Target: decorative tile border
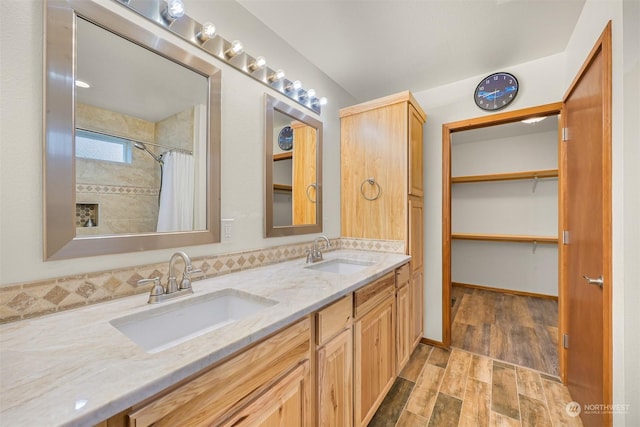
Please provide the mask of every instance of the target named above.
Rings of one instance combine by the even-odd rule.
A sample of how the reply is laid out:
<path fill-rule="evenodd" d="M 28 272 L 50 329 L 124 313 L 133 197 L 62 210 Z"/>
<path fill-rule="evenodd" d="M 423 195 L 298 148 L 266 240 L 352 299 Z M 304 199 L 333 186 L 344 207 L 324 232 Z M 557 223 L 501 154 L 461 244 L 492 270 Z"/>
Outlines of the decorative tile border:
<path fill-rule="evenodd" d="M 141 293 L 148 292 L 148 287 L 137 287 L 137 281 L 145 278 L 158 277 L 165 278 L 168 274 L 168 260 L 167 262 L 115 270 L 91 273 L 7 286 L 0 288 L 0 323 L 7 323 L 35 317 Z M 196 258 L 191 259 L 194 267 L 201 269 L 207 278 L 238 271 L 254 268 L 304 257 L 306 249 L 310 246 L 311 242 L 279 246 L 261 249 Z M 339 239 L 331 239 L 332 250 L 340 248 L 383 252 L 404 253 L 404 241 L 378 241 L 358 239 Z"/>
<path fill-rule="evenodd" d="M 343 237 L 341 240 L 341 248 L 346 249 L 363 250 L 379 252 L 397 253 L 404 254 L 405 252 L 405 241 L 385 240 L 373 240 L 367 239 L 347 238 Z"/>
<path fill-rule="evenodd" d="M 159 188 L 128 186 L 110 186 L 99 184 L 76 184 L 76 191 L 79 193 L 104 194 L 120 194 L 151 195 L 159 195 Z"/>

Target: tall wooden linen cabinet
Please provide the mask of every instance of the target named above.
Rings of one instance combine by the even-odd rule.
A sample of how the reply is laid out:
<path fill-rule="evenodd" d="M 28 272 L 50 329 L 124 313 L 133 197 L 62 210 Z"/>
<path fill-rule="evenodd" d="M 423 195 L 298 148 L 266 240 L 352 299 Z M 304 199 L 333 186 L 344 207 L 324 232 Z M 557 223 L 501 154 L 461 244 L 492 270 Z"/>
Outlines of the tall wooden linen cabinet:
<path fill-rule="evenodd" d="M 353 106 L 340 110 L 341 130 L 341 235 L 345 237 L 381 240 L 404 240 L 406 253 L 412 256 L 408 291 L 400 291 L 401 282 L 397 284 L 402 300 L 397 304 L 399 324 L 408 324 L 407 343 L 397 347 L 404 349 L 396 357 L 398 368 L 402 367 L 423 335 L 423 278 L 424 274 L 423 255 L 423 125 L 426 119 L 425 113 L 409 91 L 400 93 Z M 409 304 L 403 296 L 409 293 Z"/>

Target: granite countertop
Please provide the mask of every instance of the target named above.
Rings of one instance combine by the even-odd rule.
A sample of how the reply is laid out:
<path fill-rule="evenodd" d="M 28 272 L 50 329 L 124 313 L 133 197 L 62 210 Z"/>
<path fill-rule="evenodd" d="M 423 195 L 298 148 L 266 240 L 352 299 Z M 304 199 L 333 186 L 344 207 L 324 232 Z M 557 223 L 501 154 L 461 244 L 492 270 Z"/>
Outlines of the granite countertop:
<path fill-rule="evenodd" d="M 338 250 L 325 253 L 325 260 L 343 258 L 373 262 L 371 266 L 352 274 L 339 274 L 307 269 L 304 258 L 193 282 L 194 294 L 176 299 L 181 301 L 224 289 L 231 288 L 274 300 L 278 303 L 244 319 L 154 354 L 146 352 L 110 324 L 110 320 L 175 302 L 148 305 L 146 293 L 109 302 L 0 326 L 0 425 L 93 425 L 163 390 L 330 303 L 407 262 L 411 257 L 399 254 L 346 250 Z"/>

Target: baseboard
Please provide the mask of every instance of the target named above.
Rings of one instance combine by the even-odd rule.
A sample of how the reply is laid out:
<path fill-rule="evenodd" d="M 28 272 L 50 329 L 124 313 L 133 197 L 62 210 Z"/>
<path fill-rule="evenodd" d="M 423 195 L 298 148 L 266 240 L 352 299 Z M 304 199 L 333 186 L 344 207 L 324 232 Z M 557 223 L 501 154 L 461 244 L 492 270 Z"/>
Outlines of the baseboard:
<path fill-rule="evenodd" d="M 445 346 L 443 342 L 437 341 L 423 337 L 423 338 L 420 339 L 420 343 L 436 347 L 447 349 L 448 347 Z"/>
<path fill-rule="evenodd" d="M 536 293 L 507 289 L 492 287 L 481 285 L 471 284 L 456 282 L 452 282 L 452 286 L 456 286 L 465 288 L 478 289 L 489 291 L 498 292 L 509 294 L 539 298 L 548 299 L 558 301 L 558 297 L 556 296 Z"/>

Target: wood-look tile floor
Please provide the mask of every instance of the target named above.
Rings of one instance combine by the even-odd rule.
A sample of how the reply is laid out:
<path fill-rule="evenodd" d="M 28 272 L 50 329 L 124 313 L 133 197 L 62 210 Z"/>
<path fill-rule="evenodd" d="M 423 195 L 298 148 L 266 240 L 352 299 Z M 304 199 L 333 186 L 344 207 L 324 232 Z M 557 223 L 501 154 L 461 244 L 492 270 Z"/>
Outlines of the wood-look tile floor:
<path fill-rule="evenodd" d="M 457 286 L 452 286 L 452 346 L 496 359 L 505 361 L 557 376 L 559 375 L 558 349 L 558 314 L 557 301 L 553 300 Z"/>
<path fill-rule="evenodd" d="M 580 419 L 569 415 L 565 409 L 572 400 L 568 390 L 558 379 L 540 372 L 455 348 L 450 351 L 420 344 L 415 351 L 371 421 L 369 427 L 418 427 L 429 426 L 438 427 L 527 426 L 536 427 L 559 426 L 582 426 Z"/>

